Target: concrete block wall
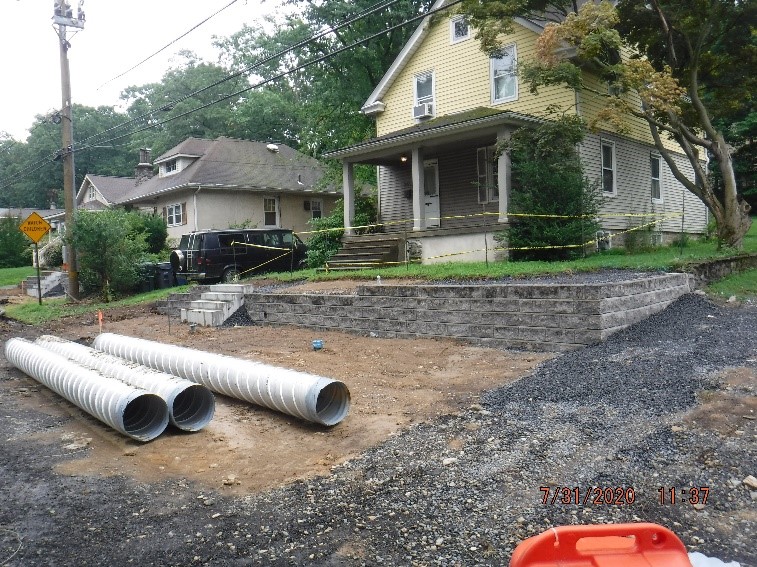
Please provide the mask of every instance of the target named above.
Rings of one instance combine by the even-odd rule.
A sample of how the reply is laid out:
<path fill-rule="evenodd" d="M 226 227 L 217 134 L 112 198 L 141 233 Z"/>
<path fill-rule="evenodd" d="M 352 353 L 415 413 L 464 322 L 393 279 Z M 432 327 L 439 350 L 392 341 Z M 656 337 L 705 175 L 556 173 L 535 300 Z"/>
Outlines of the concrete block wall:
<path fill-rule="evenodd" d="M 320 330 L 339 330 L 386 337 L 436 337 L 455 338 L 483 346 L 531 350 L 564 351 L 599 342 L 611 334 L 663 309 L 677 298 L 692 290 L 687 274 L 661 274 L 624 282 L 585 284 L 531 284 L 525 283 L 486 285 L 367 285 L 358 287 L 356 293 L 340 295 L 324 294 L 250 293 L 245 296 L 245 305 L 251 319 L 260 324 L 293 325 Z"/>
<path fill-rule="evenodd" d="M 188 291 L 179 293 L 172 293 L 165 299 L 156 302 L 156 309 L 159 314 L 168 314 L 171 316 L 179 317 L 182 309 L 189 309 L 192 301 L 199 299 L 202 294 L 211 288 L 207 285 L 199 285 L 188 288 Z"/>

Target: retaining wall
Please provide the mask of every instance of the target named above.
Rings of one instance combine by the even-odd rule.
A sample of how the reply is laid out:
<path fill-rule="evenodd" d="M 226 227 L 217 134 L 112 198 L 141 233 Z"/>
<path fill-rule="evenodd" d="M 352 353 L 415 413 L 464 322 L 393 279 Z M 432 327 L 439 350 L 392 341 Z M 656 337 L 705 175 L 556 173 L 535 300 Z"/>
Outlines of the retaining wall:
<path fill-rule="evenodd" d="M 564 351 L 599 342 L 611 334 L 661 310 L 692 288 L 688 274 L 661 274 L 624 282 L 564 284 L 428 285 L 365 285 L 357 288 L 356 293 L 339 295 L 325 294 L 254 293 L 246 295 L 245 306 L 251 319 L 259 324 L 292 325 L 320 330 L 339 330 L 385 337 L 436 337 L 457 338 L 483 346 L 544 351 Z"/>

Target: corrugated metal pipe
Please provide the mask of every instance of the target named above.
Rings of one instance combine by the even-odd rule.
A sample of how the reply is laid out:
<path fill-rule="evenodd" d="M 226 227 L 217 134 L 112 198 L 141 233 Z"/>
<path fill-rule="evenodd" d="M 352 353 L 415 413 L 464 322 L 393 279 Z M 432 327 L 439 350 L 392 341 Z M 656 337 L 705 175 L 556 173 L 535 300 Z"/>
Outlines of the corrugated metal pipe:
<path fill-rule="evenodd" d="M 108 333 L 103 333 L 97 336 L 93 344 L 94 348 L 201 384 L 216 392 L 243 400 L 307 420 L 329 426 L 337 424 L 348 414 L 350 401 L 349 389 L 342 382 L 302 372 L 274 367 L 260 363 L 188 348 Z"/>
<path fill-rule="evenodd" d="M 50 335 L 44 335 L 36 339 L 35 343 L 88 368 L 136 387 L 158 395 L 165 400 L 168 408 L 170 423 L 183 431 L 198 431 L 207 425 L 213 417 L 215 406 L 214 395 L 209 389 L 199 384 L 119 358 L 81 344 Z"/>
<path fill-rule="evenodd" d="M 24 339 L 12 338 L 5 343 L 5 357 L 11 364 L 85 411 L 121 433 L 140 441 L 149 441 L 159 436 L 168 425 L 168 410 L 165 401 L 159 396 L 133 387 L 83 367 L 66 358 Z"/>

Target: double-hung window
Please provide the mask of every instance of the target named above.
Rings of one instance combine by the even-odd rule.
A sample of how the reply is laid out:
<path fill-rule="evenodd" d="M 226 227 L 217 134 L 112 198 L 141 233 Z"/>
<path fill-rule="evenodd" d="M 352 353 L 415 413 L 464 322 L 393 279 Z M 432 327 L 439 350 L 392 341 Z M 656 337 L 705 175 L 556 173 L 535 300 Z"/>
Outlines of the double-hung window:
<path fill-rule="evenodd" d="M 661 174 L 662 169 L 661 156 L 655 153 L 650 153 L 650 169 L 651 191 L 651 199 L 653 203 L 662 203 L 663 199 L 662 195 Z"/>
<path fill-rule="evenodd" d="M 601 140 L 601 156 L 602 178 L 602 190 L 604 195 L 615 195 L 617 190 L 615 144 L 611 141 Z"/>
<path fill-rule="evenodd" d="M 493 104 L 503 103 L 516 100 L 518 97 L 518 88 L 516 68 L 517 56 L 515 43 L 501 48 L 490 58 L 491 98 Z"/>
<path fill-rule="evenodd" d="M 270 198 L 266 197 L 268 198 L 264 198 L 264 225 L 267 227 L 274 227 L 278 226 L 278 212 L 277 199 L 272 197 Z"/>
<path fill-rule="evenodd" d="M 314 219 L 318 219 L 322 218 L 322 201 L 318 199 L 313 199 L 315 200 L 311 200 L 310 204 L 311 218 Z"/>
<path fill-rule="evenodd" d="M 498 160 L 493 147 L 483 147 L 477 149 L 477 168 L 478 202 L 482 204 L 499 201 L 498 174 Z"/>

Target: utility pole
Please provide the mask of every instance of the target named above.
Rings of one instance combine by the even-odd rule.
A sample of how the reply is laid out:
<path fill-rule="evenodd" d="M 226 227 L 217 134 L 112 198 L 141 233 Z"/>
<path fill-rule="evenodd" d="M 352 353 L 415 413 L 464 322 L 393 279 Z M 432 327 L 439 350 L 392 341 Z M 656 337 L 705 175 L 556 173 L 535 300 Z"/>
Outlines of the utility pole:
<path fill-rule="evenodd" d="M 53 21 L 58 27 L 60 58 L 62 103 L 61 116 L 61 129 L 63 169 L 63 182 L 66 232 L 73 224 L 75 205 L 75 179 L 71 87 L 68 56 L 67 54 L 70 44 L 67 39 L 67 26 L 83 30 L 85 18 L 83 10 L 83 0 L 79 2 L 77 17 L 75 19 L 69 3 L 64 0 L 55 0 Z M 79 299 L 79 290 L 78 269 L 75 249 L 69 243 L 67 247 L 68 293 L 73 299 Z"/>

